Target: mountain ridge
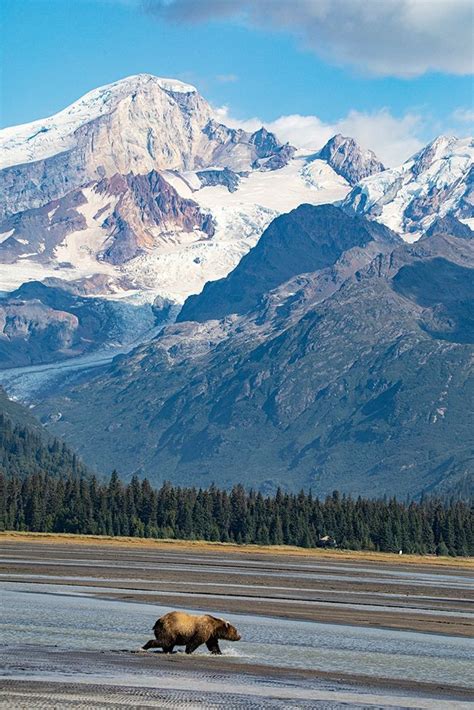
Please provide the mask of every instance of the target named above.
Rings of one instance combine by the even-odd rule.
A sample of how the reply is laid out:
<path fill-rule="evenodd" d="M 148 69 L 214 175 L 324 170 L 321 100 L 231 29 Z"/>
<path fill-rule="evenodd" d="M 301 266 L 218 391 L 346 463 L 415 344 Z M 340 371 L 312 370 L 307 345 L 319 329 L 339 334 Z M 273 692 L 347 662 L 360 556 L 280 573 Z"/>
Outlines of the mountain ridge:
<path fill-rule="evenodd" d="M 472 353 L 465 300 L 474 262 L 473 241 L 440 233 L 411 245 L 395 240 L 360 242 L 356 234 L 336 263 L 310 273 L 297 273 L 257 300 L 253 309 L 242 315 L 228 315 L 221 320 L 185 321 L 166 327 L 160 337 L 115 360 L 105 371 L 81 384 L 76 380 L 38 409 L 44 417 L 54 416 L 50 426 L 77 446 L 88 462 L 101 467 L 106 459 L 121 462 L 122 471 L 205 486 L 215 481 L 227 487 L 238 481 L 268 493 L 280 486 L 294 490 L 303 487 L 321 495 L 336 489 L 356 495 L 370 488 L 373 495 L 412 495 L 446 490 L 473 473 L 472 438 L 463 399 L 472 388 L 470 365 Z M 419 299 L 419 284 L 426 280 L 433 283 L 429 303 Z M 443 285 L 444 264 L 449 263 L 451 278 Z M 370 229 L 385 229 L 369 221 Z M 343 224 L 349 217 L 339 210 Z M 114 411 L 112 422 L 105 414 Z M 453 284 L 463 284 L 454 293 Z"/>
<path fill-rule="evenodd" d="M 33 207 L 39 207 L 51 200 L 59 198 L 72 188 L 82 187 L 90 181 L 130 172 L 148 173 L 152 170 L 182 170 L 197 169 L 211 165 L 242 169 L 250 168 L 253 162 L 259 158 L 259 146 L 251 142 L 251 134 L 215 123 L 213 109 L 196 90 L 183 90 L 184 84 L 147 75 L 136 75 L 92 91 L 62 111 L 46 119 L 0 131 L 0 148 L 5 158 L 0 174 L 0 184 L 5 196 L 1 214 L 7 215 Z M 25 187 L 19 192 L 15 185 L 22 181 Z M 281 156 L 281 147 L 274 138 L 274 145 Z"/>
<path fill-rule="evenodd" d="M 415 240 L 428 230 L 433 221 L 438 217 L 443 217 L 449 214 L 462 219 L 474 220 L 474 139 L 470 138 L 459 139 L 453 136 L 439 136 L 401 165 L 363 179 L 352 190 L 345 199 L 343 203 L 344 208 L 356 214 L 364 214 L 385 224 L 398 233 L 404 234 L 407 241 Z"/>
<path fill-rule="evenodd" d="M 200 295 L 188 297 L 179 314 L 177 321 L 194 320 L 202 321 L 222 318 L 233 313 L 242 314 L 256 305 L 260 297 L 297 274 L 323 269 L 332 266 L 349 246 L 364 247 L 372 239 L 396 243 L 400 238 L 382 225 L 347 216 L 331 204 L 314 207 L 308 205 L 301 205 L 291 212 L 276 218 L 265 231 L 256 246 L 244 256 L 234 270 L 223 279 L 207 283 Z M 358 234 L 358 242 L 353 238 L 356 230 Z M 337 234 L 332 232 L 337 222 Z"/>

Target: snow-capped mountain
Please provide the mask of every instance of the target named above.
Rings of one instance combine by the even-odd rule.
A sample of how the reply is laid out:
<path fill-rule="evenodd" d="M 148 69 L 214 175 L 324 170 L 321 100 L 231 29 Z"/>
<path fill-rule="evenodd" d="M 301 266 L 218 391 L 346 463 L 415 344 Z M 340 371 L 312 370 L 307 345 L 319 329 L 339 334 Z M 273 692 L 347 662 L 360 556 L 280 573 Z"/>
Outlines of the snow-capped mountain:
<path fill-rule="evenodd" d="M 189 294 L 199 293 L 207 282 L 225 277 L 257 241 L 273 218 L 305 202 L 315 204 L 342 200 L 350 190 L 350 184 L 318 156 L 300 154 L 264 128 L 251 133 L 220 124 L 211 107 L 190 84 L 141 74 L 95 90 L 56 115 L 46 119 L 0 131 L 0 188 L 3 198 L 0 205 L 0 290 L 7 294 L 0 304 L 0 362 L 5 367 L 46 362 L 92 354 L 98 350 L 128 347 L 128 343 L 150 338 L 158 324 L 173 318 Z"/>
<path fill-rule="evenodd" d="M 57 277 L 70 281 L 103 274 L 142 293 L 143 299 L 152 302 L 157 295 L 182 303 L 189 294 L 199 292 L 207 281 L 224 277 L 253 245 L 274 217 L 304 202 L 315 204 L 343 199 L 350 189 L 349 183 L 322 158 L 300 154 L 264 128 L 252 133 L 227 127 L 216 120 L 211 106 L 190 85 L 145 74 L 131 77 L 93 91 L 53 117 L 0 131 L 1 164 L 0 187 L 5 197 L 0 208 L 0 281 L 4 290 L 13 290 L 26 281 Z"/>
<path fill-rule="evenodd" d="M 74 310 L 67 299 L 42 301 L 43 311 L 29 291 L 14 291 L 27 282 L 53 283 L 59 293 L 72 284 L 88 299 L 90 283 L 94 284 L 92 308 L 102 309 L 101 298 L 109 301 L 104 307 L 114 322 L 118 313 L 142 312 L 144 333 L 150 331 L 150 318 L 167 319 L 189 295 L 200 293 L 207 282 L 224 278 L 254 245 L 274 218 L 304 203 L 314 205 L 344 201 L 344 208 L 380 221 L 409 240 L 417 239 L 437 218 L 452 214 L 466 221 L 472 216 L 473 141 L 439 138 L 399 168 L 387 171 L 372 152 L 361 149 L 352 138 L 336 135 L 320 151 L 300 152 L 263 127 L 252 133 L 220 124 L 210 104 L 191 85 L 146 74 L 131 77 L 92 91 L 53 117 L 0 131 L 0 189 L 4 198 L 0 205 L 0 290 L 18 294 L 8 305 L 8 319 L 16 318 L 21 325 L 10 332 L 10 339 L 36 333 L 36 323 L 43 322 L 44 343 L 52 330 L 68 331 L 53 352 L 79 352 L 76 341 L 92 330 L 68 316 L 89 313 L 90 309 Z M 126 337 L 118 324 L 113 341 L 122 343 Z M 52 313 L 60 301 L 66 304 L 65 310 Z M 75 348 L 63 346 L 71 338 Z"/>
<path fill-rule="evenodd" d="M 0 185 L 4 198 L 1 208 L 3 215 L 42 205 L 63 195 L 71 189 L 105 177 L 132 172 L 142 174 L 155 170 L 190 170 L 214 166 L 245 170 L 260 166 L 281 167 L 292 156 L 293 148 L 284 146 L 271 134 L 262 135 L 261 130 L 251 134 L 241 130 L 231 129 L 214 121 L 212 108 L 191 85 L 143 74 L 96 89 L 54 116 L 25 125 L 6 129 L 0 132 L 0 147 L 1 159 Z"/>
<path fill-rule="evenodd" d="M 151 120 L 151 131 L 158 115 L 175 118 L 178 114 L 176 110 L 178 103 L 191 113 L 191 106 L 205 123 L 211 118 L 210 108 L 193 86 L 174 80 L 165 79 L 146 74 L 129 77 L 91 91 L 72 104 L 53 116 L 2 130 L 0 141 L 2 156 L 0 163 L 1 168 L 49 158 L 59 153 L 76 148 L 78 143 L 84 140 L 96 121 L 106 115 L 108 124 L 113 130 L 119 121 L 130 124 L 135 121 L 139 121 L 134 127 L 134 137 L 139 138 L 144 123 Z M 131 151 L 137 150 L 139 145 L 131 146 L 132 135 L 124 136 L 124 145 Z M 121 147 L 116 144 L 109 147 L 112 154 Z M 179 151 L 179 134 L 175 142 L 175 148 Z M 189 151 L 189 141 L 186 141 L 185 151 Z M 130 158 L 130 152 L 128 156 L 120 156 L 124 160 Z M 176 101 L 181 95 L 181 102 Z M 163 121 L 165 129 L 167 121 Z"/>
<path fill-rule="evenodd" d="M 461 219 L 468 220 L 474 218 L 474 140 L 470 138 L 459 139 L 454 137 L 440 136 L 399 167 L 375 174 L 360 181 L 353 189 L 344 202 L 344 207 L 358 214 L 364 214 L 386 225 L 403 236 L 408 241 L 414 241 L 420 237 L 438 217 L 451 214 Z"/>
<path fill-rule="evenodd" d="M 263 128 L 252 133 L 220 124 L 208 102 L 191 85 L 142 73 L 94 90 L 53 117 L 0 131 L 0 189 L 4 198 L 0 206 L 0 284 L 4 291 L 11 291 L 27 281 L 56 277 L 68 281 L 80 281 L 100 274 L 119 284 L 116 291 L 150 303 L 159 296 L 181 304 L 188 295 L 200 292 L 206 282 L 224 277 L 254 245 L 273 218 L 303 203 L 318 204 L 344 201 L 345 208 L 381 221 L 411 240 L 418 237 L 436 217 L 452 212 L 465 219 L 472 215 L 472 141 L 440 138 L 398 169 L 386 170 L 371 151 L 363 150 L 351 138 L 335 135 L 319 152 L 305 153 L 279 141 L 277 136 Z"/>

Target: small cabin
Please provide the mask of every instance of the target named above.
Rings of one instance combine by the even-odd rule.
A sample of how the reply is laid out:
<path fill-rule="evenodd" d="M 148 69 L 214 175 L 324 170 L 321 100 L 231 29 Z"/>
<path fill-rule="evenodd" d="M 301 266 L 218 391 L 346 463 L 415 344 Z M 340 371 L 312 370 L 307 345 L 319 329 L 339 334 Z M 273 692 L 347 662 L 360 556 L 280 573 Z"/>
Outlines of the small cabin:
<path fill-rule="evenodd" d="M 333 548 L 337 547 L 337 545 L 336 540 L 332 537 L 328 535 L 324 535 L 326 536 L 321 536 L 317 542 L 317 547 L 326 548 Z"/>

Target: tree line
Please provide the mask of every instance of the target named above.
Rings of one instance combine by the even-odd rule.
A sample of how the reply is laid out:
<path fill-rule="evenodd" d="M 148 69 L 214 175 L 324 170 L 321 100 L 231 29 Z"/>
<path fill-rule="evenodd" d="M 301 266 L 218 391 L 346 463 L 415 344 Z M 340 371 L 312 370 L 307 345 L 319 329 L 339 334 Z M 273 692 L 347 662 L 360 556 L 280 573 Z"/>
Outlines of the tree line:
<path fill-rule="evenodd" d="M 115 471 L 108 481 L 100 481 L 95 476 L 79 477 L 73 474 L 56 476 L 46 473 L 35 473 L 25 476 L 0 472 L 3 506 L 0 524 L 2 529 L 31 531 L 167 538 L 278 545 L 282 544 L 315 547 L 323 536 L 332 536 L 339 547 L 357 550 L 403 551 L 409 553 L 468 556 L 474 554 L 473 506 L 463 501 L 443 502 L 431 499 L 405 503 L 395 500 L 372 500 L 341 495 L 337 491 L 322 501 L 308 493 L 291 494 L 278 490 L 275 495 L 265 496 L 258 492 L 246 490 L 239 484 L 229 492 L 212 486 L 208 489 L 184 488 L 165 483 L 157 490 L 147 481 L 134 477 L 127 483 L 123 483 Z"/>
<path fill-rule="evenodd" d="M 213 485 L 207 490 L 174 486 L 167 482 L 155 490 L 148 481 L 134 477 L 125 484 L 114 471 L 108 481 L 94 476 L 65 444 L 56 440 L 46 440 L 42 434 L 20 425 L 13 425 L 8 418 L 0 414 L 0 529 L 183 539 L 196 539 L 237 543 L 282 544 L 315 547 L 326 536 L 333 537 L 339 547 L 358 550 L 402 551 L 406 553 L 464 555 L 474 555 L 474 530 L 472 501 L 428 499 L 405 503 L 395 500 L 356 499 L 335 492 L 323 501 L 304 491 L 296 494 L 279 491 L 268 496 L 236 486 L 229 492 Z"/>

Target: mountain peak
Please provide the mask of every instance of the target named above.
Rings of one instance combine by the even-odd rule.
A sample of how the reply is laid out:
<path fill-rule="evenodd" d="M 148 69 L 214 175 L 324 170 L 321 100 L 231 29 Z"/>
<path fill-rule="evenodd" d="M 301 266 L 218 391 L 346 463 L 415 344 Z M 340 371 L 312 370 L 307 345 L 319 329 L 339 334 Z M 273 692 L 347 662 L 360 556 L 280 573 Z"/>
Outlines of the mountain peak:
<path fill-rule="evenodd" d="M 123 101 L 135 101 L 140 97 L 149 116 L 149 122 L 152 123 L 156 107 L 166 101 L 168 96 L 180 103 L 184 97 L 199 105 L 200 111 L 206 114 L 204 122 L 208 120 L 211 114 L 211 109 L 194 87 L 177 80 L 158 77 L 150 74 L 139 74 L 130 76 L 92 90 L 59 112 L 46 118 L 0 130 L 0 169 L 15 165 L 42 160 L 72 147 L 76 141 L 76 132 L 94 121 L 114 112 Z"/>
<path fill-rule="evenodd" d="M 141 73 L 129 76 L 112 83 L 99 88 L 93 91 L 112 90 L 117 87 L 131 88 L 144 86 L 148 84 L 155 85 L 164 90 L 173 93 L 197 93 L 196 87 L 176 79 L 170 78 L 159 77 L 155 75 L 147 73 Z"/>
<path fill-rule="evenodd" d="M 229 168 L 235 172 L 272 171 L 286 166 L 296 150 L 288 144 L 283 145 L 274 134 L 262 129 L 252 134 L 216 123 L 212 108 L 194 87 L 178 80 L 159 77 L 149 74 L 137 74 L 93 90 L 54 116 L 0 131 L 0 188 L 5 198 L 0 206 L 0 216 L 8 216 L 28 208 L 40 207 L 74 189 L 116 174 L 148 174 L 151 170 L 192 171 L 208 167 Z M 23 180 L 26 189 L 19 191 L 14 185 Z"/>
<path fill-rule="evenodd" d="M 407 241 L 415 241 L 428 229 L 437 217 L 443 217 L 451 213 L 456 217 L 473 218 L 473 176 L 474 140 L 470 137 L 460 139 L 453 136 L 441 135 L 434 140 L 400 166 L 386 171 L 381 175 L 374 175 L 364 180 L 351 191 L 344 203 L 345 207 L 358 214 L 365 214 L 385 224 L 400 234 L 404 234 Z"/>
<path fill-rule="evenodd" d="M 413 163 L 412 172 L 416 177 L 422 172 L 427 170 L 438 161 L 456 155 L 462 156 L 464 152 L 468 153 L 471 148 L 470 155 L 472 157 L 473 140 L 469 138 L 460 139 L 454 136 L 444 135 L 440 135 L 428 144 L 412 157 Z"/>
<path fill-rule="evenodd" d="M 343 136 L 342 134 L 335 134 L 325 145 L 319 152 L 316 157 L 327 162 L 333 169 L 338 174 L 345 178 L 350 185 L 354 185 L 362 179 L 371 175 L 381 172 L 385 169 L 384 165 L 380 162 L 372 151 L 361 149 L 353 138 Z"/>
<path fill-rule="evenodd" d="M 441 134 L 436 137 L 423 148 L 420 153 L 430 149 L 444 149 L 454 142 L 460 140 L 459 138 L 453 135 Z"/>

